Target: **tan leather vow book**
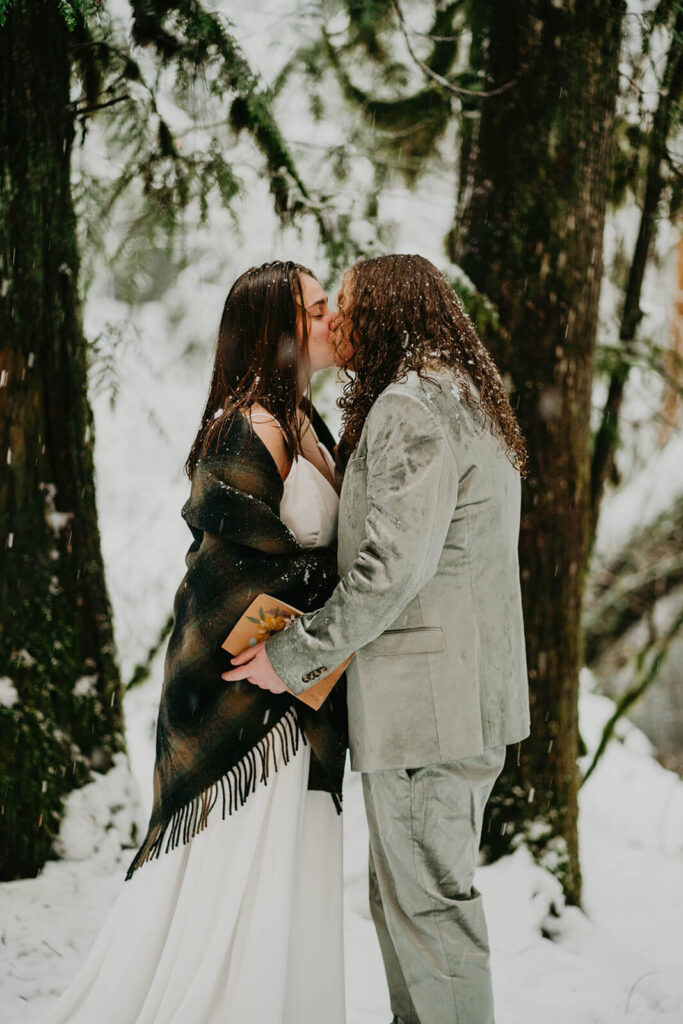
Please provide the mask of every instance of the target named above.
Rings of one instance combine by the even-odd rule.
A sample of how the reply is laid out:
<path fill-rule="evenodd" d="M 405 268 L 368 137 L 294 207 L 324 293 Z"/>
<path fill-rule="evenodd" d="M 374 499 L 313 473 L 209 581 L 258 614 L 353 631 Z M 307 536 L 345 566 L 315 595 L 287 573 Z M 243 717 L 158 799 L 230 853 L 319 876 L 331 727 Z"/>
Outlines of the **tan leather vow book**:
<path fill-rule="evenodd" d="M 284 629 L 303 613 L 299 610 L 275 598 L 265 594 L 260 594 L 245 611 L 221 646 L 232 655 L 237 655 L 249 647 Z M 302 694 L 291 694 L 315 710 L 320 708 L 354 655 L 350 655 L 341 665 L 309 687 Z"/>

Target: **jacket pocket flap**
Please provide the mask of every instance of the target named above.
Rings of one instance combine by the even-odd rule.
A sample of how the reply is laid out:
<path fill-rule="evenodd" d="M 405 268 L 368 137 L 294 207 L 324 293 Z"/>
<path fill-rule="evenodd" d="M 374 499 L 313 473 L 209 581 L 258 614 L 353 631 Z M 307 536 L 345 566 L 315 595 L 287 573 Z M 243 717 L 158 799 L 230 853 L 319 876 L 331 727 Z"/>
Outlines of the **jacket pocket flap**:
<path fill-rule="evenodd" d="M 420 627 L 400 630 L 388 630 L 361 649 L 362 655 L 373 657 L 400 654 L 437 653 L 445 651 L 445 642 L 442 629 L 438 627 Z"/>

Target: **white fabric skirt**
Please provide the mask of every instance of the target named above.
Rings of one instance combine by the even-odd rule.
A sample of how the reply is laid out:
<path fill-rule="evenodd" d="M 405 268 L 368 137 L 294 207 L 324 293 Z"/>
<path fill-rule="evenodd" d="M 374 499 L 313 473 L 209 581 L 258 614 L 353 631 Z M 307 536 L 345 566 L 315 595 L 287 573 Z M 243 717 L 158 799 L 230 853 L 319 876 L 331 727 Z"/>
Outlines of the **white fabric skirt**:
<path fill-rule="evenodd" d="M 124 886 L 79 975 L 59 1000 L 48 1024 L 324 1024 L 344 1024 L 342 824 L 329 793 L 307 791 L 310 747 L 301 743 L 296 754 L 248 797 L 246 803 L 224 821 L 214 807 L 205 830 L 186 844 L 142 866 Z"/>

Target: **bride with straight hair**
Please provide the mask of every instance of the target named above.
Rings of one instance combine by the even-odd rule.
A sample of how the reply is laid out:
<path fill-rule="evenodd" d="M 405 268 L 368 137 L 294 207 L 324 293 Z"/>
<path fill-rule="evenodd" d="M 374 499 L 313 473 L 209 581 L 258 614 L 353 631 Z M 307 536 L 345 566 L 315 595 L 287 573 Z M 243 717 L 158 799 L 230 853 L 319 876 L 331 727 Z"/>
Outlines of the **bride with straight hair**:
<path fill-rule="evenodd" d="M 52 1024 L 341 1024 L 345 1019 L 343 966 L 341 789 L 346 747 L 346 714 L 343 681 L 316 712 L 289 694 L 271 694 L 242 680 L 227 684 L 220 677 L 231 663 L 221 644 L 252 601 L 263 592 L 305 611 L 322 605 L 336 583 L 337 498 L 331 436 L 309 400 L 311 374 L 335 364 L 331 333 L 335 317 L 313 272 L 293 262 L 271 262 L 239 276 L 224 305 L 208 400 L 186 464 L 192 492 L 181 512 L 193 537 L 186 558 L 187 572 L 177 592 L 157 724 L 154 800 L 148 831 L 128 871 L 126 883 L 84 965 L 49 1017 Z"/>

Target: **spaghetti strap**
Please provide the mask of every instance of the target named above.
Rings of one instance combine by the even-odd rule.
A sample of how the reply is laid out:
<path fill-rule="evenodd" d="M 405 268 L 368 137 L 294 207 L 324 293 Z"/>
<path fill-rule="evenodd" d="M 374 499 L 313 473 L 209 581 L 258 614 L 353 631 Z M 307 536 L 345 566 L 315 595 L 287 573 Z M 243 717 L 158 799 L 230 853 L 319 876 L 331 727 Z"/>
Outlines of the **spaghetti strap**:
<path fill-rule="evenodd" d="M 258 424 L 262 423 L 275 422 L 280 426 L 279 422 L 275 416 L 262 409 L 253 409 L 253 405 L 252 407 L 244 408 L 240 410 L 241 413 L 248 422 Z"/>
<path fill-rule="evenodd" d="M 247 416 L 250 421 L 255 423 L 278 422 L 279 426 L 279 422 L 276 417 L 266 412 L 257 411 L 255 412 L 248 411 Z M 313 435 L 317 443 L 321 445 L 321 443 L 315 430 L 311 418 L 308 421 L 308 427 Z"/>
<path fill-rule="evenodd" d="M 257 414 L 250 413 L 249 417 L 252 422 L 263 423 L 272 421 L 276 421 L 276 417 L 266 413 L 255 413 Z M 260 417 L 257 419 L 256 417 Z"/>

